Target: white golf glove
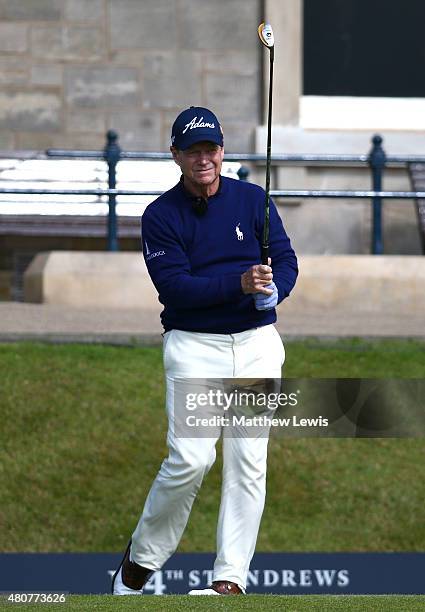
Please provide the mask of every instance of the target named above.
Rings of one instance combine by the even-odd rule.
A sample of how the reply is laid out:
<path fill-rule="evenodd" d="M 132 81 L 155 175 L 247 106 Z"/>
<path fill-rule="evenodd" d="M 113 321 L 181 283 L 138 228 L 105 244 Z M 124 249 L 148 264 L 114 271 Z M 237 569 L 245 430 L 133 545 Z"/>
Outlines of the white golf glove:
<path fill-rule="evenodd" d="M 278 290 L 274 282 L 266 286 L 267 289 L 273 289 L 273 293 L 270 295 L 266 295 L 262 293 L 257 293 L 253 294 L 256 310 L 269 310 L 273 308 L 277 305 L 278 299 Z"/>

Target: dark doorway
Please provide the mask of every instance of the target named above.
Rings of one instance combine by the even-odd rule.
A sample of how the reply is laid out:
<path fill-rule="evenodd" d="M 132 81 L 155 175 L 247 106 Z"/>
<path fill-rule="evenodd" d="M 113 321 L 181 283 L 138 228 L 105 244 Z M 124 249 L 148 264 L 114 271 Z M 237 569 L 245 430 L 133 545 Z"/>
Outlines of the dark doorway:
<path fill-rule="evenodd" d="M 425 1 L 419 0 L 304 0 L 304 76 L 303 91 L 304 95 L 394 97 L 425 97 L 425 39 L 424 35 L 425 13 Z"/>

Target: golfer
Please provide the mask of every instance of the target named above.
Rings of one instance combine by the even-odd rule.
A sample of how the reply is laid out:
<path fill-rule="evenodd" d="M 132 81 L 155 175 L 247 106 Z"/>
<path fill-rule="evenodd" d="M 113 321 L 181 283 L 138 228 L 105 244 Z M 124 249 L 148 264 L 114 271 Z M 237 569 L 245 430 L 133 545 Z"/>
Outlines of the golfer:
<path fill-rule="evenodd" d="M 185 379 L 280 378 L 285 355 L 283 344 L 274 326 L 276 319 L 275 307 L 290 294 L 297 277 L 297 260 L 274 204 L 270 203 L 270 265 L 261 265 L 261 238 L 263 229 L 265 193 L 259 186 L 220 175 L 224 154 L 222 129 L 216 116 L 207 108 L 191 107 L 179 114 L 172 127 L 171 152 L 182 173 L 180 182 L 148 206 L 142 218 L 142 245 L 147 268 L 164 307 L 161 318 L 164 329 L 164 365 L 167 385 L 166 406 L 169 423 L 167 442 L 169 451 L 148 494 L 142 514 L 120 565 L 113 579 L 112 592 L 118 595 L 141 594 L 145 584 L 153 572 L 160 569 L 177 548 L 187 523 L 194 500 L 205 476 L 215 461 L 215 446 L 222 432 L 220 426 L 208 437 L 196 430 L 190 435 L 178 436 L 174 430 L 175 390 L 176 381 Z M 267 447 L 268 437 L 223 436 L 223 483 L 217 531 L 217 550 L 212 583 L 208 588 L 189 592 L 194 595 L 224 595 L 244 593 L 250 562 L 254 552 L 265 499 Z M 202 417 L 202 407 L 195 414 Z"/>

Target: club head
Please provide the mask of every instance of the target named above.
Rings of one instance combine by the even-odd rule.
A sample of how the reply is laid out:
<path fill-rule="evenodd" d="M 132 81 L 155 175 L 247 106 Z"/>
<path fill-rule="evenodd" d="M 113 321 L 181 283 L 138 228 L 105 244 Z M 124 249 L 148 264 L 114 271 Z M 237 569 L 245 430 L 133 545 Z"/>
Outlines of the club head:
<path fill-rule="evenodd" d="M 274 37 L 272 28 L 270 24 L 264 22 L 259 25 L 258 30 L 258 34 L 261 41 L 263 45 L 269 48 L 274 48 Z"/>

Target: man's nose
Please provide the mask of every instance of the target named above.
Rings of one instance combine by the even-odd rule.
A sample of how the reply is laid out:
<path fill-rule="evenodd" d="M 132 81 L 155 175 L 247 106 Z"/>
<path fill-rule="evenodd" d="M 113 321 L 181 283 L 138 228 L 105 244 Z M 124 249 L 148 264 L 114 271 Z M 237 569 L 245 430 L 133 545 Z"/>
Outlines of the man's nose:
<path fill-rule="evenodd" d="M 199 163 L 203 163 L 204 164 L 208 162 L 208 153 L 204 151 L 201 151 L 198 159 Z"/>

